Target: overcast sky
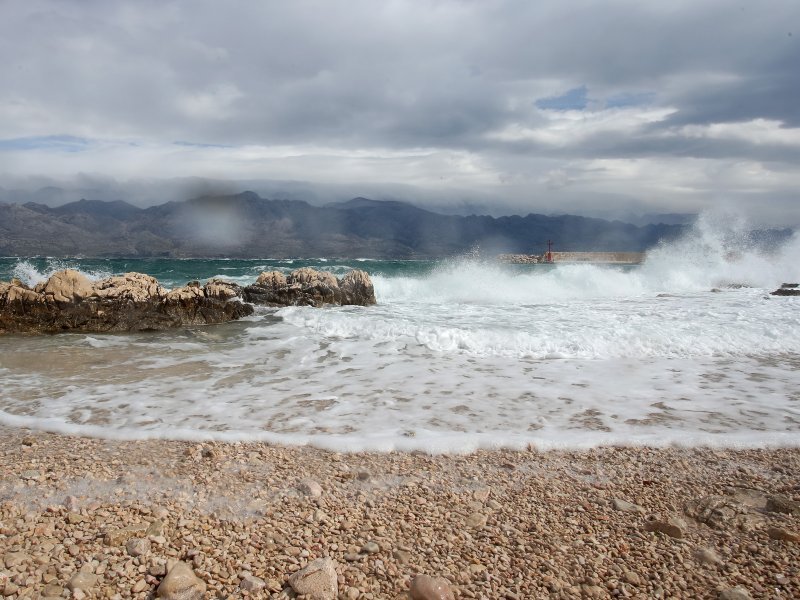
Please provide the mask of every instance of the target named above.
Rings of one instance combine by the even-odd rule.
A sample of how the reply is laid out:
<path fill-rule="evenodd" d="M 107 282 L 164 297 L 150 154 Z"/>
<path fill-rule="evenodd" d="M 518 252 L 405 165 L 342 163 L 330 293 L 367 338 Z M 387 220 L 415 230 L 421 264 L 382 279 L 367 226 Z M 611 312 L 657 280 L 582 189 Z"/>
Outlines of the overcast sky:
<path fill-rule="evenodd" d="M 799 0 L 753 1 L 679 0 L 661 1 L 468 0 L 226 1 L 0 0 L 0 185 L 8 189 L 34 188 L 44 183 L 105 182 L 113 192 L 141 189 L 159 179 L 269 180 L 312 191 L 316 200 L 351 195 L 391 196 L 424 203 L 474 206 L 497 212 L 688 212 L 714 206 L 735 206 L 778 223 L 800 223 L 800 8 Z"/>

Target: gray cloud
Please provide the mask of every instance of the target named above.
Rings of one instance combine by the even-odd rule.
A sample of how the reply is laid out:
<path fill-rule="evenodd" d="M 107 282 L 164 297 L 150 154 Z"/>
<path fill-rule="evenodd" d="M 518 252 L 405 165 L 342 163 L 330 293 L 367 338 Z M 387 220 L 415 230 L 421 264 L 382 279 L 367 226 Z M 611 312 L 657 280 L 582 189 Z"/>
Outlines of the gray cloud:
<path fill-rule="evenodd" d="M 0 5 L 0 76 L 0 185 L 19 190 L 46 176 L 63 183 L 83 172 L 112 183 L 96 192 L 152 189 L 141 180 L 201 177 L 214 180 L 268 181 L 308 181 L 309 198 L 321 202 L 345 193 L 398 196 L 439 206 L 478 207 L 492 212 L 544 210 L 556 203 L 564 210 L 607 210 L 610 204 L 641 206 L 643 210 L 700 210 L 727 194 L 734 203 L 745 188 L 777 220 L 800 219 L 795 196 L 800 148 L 800 27 L 800 7 L 795 0 L 774 0 L 765 5 L 712 0 L 662 3 L 452 0 L 374 2 L 370 0 L 218 3 L 209 0 L 121 2 L 34 0 Z M 585 102 L 568 102 L 567 92 L 583 89 Z M 152 193 L 141 193 L 139 202 L 153 202 Z"/>

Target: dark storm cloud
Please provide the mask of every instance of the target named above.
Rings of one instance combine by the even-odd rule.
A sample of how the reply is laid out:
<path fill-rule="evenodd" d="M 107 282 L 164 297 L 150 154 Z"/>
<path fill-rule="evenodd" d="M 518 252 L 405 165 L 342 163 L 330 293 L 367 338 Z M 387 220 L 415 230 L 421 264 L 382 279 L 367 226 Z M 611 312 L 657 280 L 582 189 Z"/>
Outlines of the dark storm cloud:
<path fill-rule="evenodd" d="M 785 174 L 797 165 L 800 142 L 792 129 L 800 127 L 800 5 L 794 0 L 760 3 L 709 0 L 671 3 L 441 0 L 255 2 L 166 1 L 120 2 L 33 0 L 0 4 L 0 142 L 7 175 L 47 175 L 48 166 L 62 176 L 87 171 L 123 178 L 207 175 L 244 179 L 262 176 L 341 184 L 344 179 L 435 187 L 442 182 L 514 200 L 552 191 L 552 172 L 571 171 L 577 162 L 676 159 L 759 163 L 773 169 L 781 199 L 792 183 Z M 621 182 L 620 194 L 649 194 L 646 180 Z M 82 142 L 69 159 L 54 154 L 75 147 L 74 139 Z"/>

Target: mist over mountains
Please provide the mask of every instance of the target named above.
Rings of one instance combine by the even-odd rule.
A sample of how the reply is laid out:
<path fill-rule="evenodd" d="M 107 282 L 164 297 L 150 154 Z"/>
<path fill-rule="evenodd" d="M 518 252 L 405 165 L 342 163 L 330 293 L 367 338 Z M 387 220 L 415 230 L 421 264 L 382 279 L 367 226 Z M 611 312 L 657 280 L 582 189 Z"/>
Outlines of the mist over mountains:
<path fill-rule="evenodd" d="M 443 215 L 405 203 L 357 198 L 320 207 L 302 201 L 265 199 L 250 191 L 231 195 L 214 195 L 142 208 L 120 201 L 82 200 L 54 207 L 32 202 L 24 204 L 0 204 L 0 256 L 185 257 L 279 258 L 300 257 L 436 258 L 468 252 L 478 247 L 487 255 L 505 252 L 542 254 L 551 238 L 557 250 L 643 251 L 663 240 L 673 239 L 685 231 L 686 225 L 665 223 L 641 225 L 571 215 L 547 216 L 538 214 L 499 217 Z"/>

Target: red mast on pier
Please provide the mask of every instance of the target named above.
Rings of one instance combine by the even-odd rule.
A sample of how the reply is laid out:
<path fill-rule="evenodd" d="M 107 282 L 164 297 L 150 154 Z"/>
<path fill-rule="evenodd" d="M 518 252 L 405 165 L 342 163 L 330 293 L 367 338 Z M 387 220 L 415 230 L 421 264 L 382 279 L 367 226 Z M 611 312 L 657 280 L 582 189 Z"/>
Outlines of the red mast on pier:
<path fill-rule="evenodd" d="M 545 256 L 545 262 L 549 263 L 553 263 L 552 248 L 553 242 L 550 240 L 547 241 L 548 246 L 548 250 Z"/>

